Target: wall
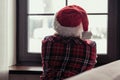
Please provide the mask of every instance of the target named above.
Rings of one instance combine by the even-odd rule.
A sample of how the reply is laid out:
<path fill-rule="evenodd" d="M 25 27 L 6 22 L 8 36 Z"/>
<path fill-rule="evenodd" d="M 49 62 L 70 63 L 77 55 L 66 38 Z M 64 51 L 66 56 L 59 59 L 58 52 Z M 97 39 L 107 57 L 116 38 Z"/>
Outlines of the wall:
<path fill-rule="evenodd" d="M 9 66 L 15 64 L 15 0 L 0 0 L 0 80 L 8 80 L 8 74 Z"/>
<path fill-rule="evenodd" d="M 8 2 L 8 15 L 7 13 L 8 19 L 7 17 L 8 21 L 7 27 L 8 33 L 7 32 L 8 36 L 8 65 L 10 66 L 15 64 L 16 62 L 16 48 L 15 50 L 16 46 L 16 37 L 15 39 L 16 33 L 16 0 L 7 0 Z"/>
<path fill-rule="evenodd" d="M 7 80 L 8 78 L 8 63 L 7 59 L 8 61 L 7 57 L 8 59 L 7 48 L 7 32 L 6 34 L 7 30 L 7 23 L 6 25 L 7 21 L 7 7 L 6 0 L 0 0 L 0 80 Z"/>

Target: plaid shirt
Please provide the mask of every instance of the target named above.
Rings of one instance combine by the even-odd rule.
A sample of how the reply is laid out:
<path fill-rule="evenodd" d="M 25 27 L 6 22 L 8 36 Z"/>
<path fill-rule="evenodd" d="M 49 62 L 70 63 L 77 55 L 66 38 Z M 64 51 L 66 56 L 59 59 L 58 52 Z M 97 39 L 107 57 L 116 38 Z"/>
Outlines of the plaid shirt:
<path fill-rule="evenodd" d="M 93 68 L 96 62 L 96 43 L 90 40 L 81 40 L 80 38 L 74 37 L 63 37 L 58 35 L 55 35 L 46 37 L 45 38 L 42 42 L 42 61 L 43 69 L 43 73 L 40 78 L 42 78 L 39 80 L 64 80 L 62 79 L 67 78 L 75 75 L 90 69 Z"/>

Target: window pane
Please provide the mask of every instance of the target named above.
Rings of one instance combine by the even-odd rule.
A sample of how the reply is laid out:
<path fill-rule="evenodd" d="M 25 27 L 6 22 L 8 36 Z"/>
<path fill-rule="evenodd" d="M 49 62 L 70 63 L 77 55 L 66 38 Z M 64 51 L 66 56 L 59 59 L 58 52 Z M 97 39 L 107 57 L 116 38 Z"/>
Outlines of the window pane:
<path fill-rule="evenodd" d="M 45 36 L 54 34 L 55 32 L 52 25 L 53 20 L 53 16 L 29 16 L 28 21 L 29 21 L 28 24 L 28 52 L 35 53 L 41 53 L 41 42 L 42 40 Z M 90 15 L 88 16 L 89 20 L 89 30 L 92 31 L 93 34 L 92 39 L 93 40 L 97 43 L 97 53 L 104 54 L 108 53 L 107 52 L 107 15 Z M 103 44 L 104 42 L 104 46 Z"/>
<path fill-rule="evenodd" d="M 44 37 L 50 35 L 54 34 L 55 32 L 52 27 L 53 16 L 29 16 L 28 19 L 28 52 L 33 52 L 37 53 L 35 52 L 40 53 L 41 51 L 41 42 Z"/>
<path fill-rule="evenodd" d="M 108 11 L 108 0 L 68 0 L 68 3 L 69 5 L 76 4 L 84 8 L 87 12 L 88 13 L 107 13 Z"/>
<path fill-rule="evenodd" d="M 60 9 L 65 6 L 65 0 L 28 0 L 28 13 L 31 14 L 36 13 L 34 14 L 45 13 L 54 13 Z"/>
<path fill-rule="evenodd" d="M 103 54 L 107 54 L 107 28 L 108 16 L 106 15 L 90 15 L 88 16 L 89 20 L 89 29 L 92 33 L 93 34 L 92 39 L 93 40 L 96 42 L 97 46 L 97 53 Z"/>

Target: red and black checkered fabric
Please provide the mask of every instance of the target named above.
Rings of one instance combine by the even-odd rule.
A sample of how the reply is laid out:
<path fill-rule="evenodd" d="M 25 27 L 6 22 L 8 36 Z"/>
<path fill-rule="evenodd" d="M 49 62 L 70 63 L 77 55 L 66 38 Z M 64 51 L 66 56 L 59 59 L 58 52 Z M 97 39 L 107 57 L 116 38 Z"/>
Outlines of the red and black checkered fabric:
<path fill-rule="evenodd" d="M 64 37 L 57 35 L 52 35 L 54 36 L 49 36 L 45 38 L 42 42 L 42 61 L 43 69 L 43 73 L 40 77 L 41 79 L 39 80 L 62 80 L 62 79 L 70 77 L 85 71 L 93 68 L 96 62 L 96 43 L 94 41 L 88 40 L 84 40 L 84 41 L 79 38 L 75 37 Z"/>

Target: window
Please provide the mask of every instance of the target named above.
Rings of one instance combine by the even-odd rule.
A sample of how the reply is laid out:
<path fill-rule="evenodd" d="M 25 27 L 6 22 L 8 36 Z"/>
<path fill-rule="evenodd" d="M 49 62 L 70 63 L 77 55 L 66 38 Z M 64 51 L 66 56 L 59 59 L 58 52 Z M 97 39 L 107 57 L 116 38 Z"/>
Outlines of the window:
<path fill-rule="evenodd" d="M 58 1 L 52 0 L 17 0 L 17 63 L 21 65 L 23 64 L 30 65 L 34 65 L 41 64 L 41 42 L 43 38 L 47 35 L 53 34 L 55 32 L 52 25 L 52 20 L 53 22 L 55 12 L 67 5 L 75 4 L 79 5 L 84 8 L 87 12 L 89 21 L 89 30 L 93 32 L 92 40 L 96 41 L 97 45 L 97 54 L 99 55 L 98 58 L 98 63 L 103 64 L 101 63 L 106 63 L 113 60 L 117 59 L 117 52 L 118 54 L 117 47 L 117 35 L 116 37 L 117 27 L 116 23 L 117 15 L 117 1 L 107 0 L 98 0 L 100 1 L 92 0 L 62 0 Z"/>
<path fill-rule="evenodd" d="M 100 1 L 92 0 L 74 0 L 68 0 L 67 3 L 67 4 L 65 4 L 66 2 L 63 0 L 58 1 L 54 2 L 52 2 L 56 0 L 28 0 L 28 32 L 28 52 L 31 53 L 41 53 L 41 43 L 40 43 L 45 36 L 54 34 L 54 32 L 55 32 L 53 28 L 52 23 L 54 16 L 55 12 L 66 5 L 69 5 L 76 4 L 82 6 L 88 13 L 89 23 L 90 21 L 89 27 L 91 30 L 93 34 L 92 39 L 96 41 L 97 45 L 97 52 L 100 54 L 107 54 L 107 28 L 108 6 L 108 0 L 98 0 Z M 104 46 L 101 47 L 101 42 L 104 43 Z M 101 4 L 103 5 L 101 8 Z M 92 5 L 94 6 L 91 6 Z"/>

